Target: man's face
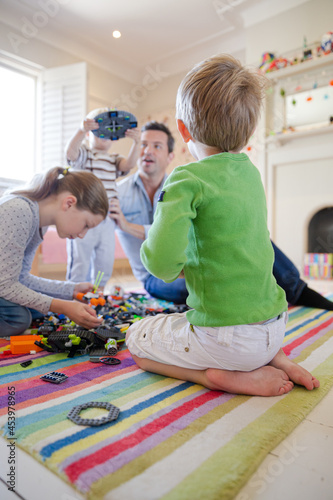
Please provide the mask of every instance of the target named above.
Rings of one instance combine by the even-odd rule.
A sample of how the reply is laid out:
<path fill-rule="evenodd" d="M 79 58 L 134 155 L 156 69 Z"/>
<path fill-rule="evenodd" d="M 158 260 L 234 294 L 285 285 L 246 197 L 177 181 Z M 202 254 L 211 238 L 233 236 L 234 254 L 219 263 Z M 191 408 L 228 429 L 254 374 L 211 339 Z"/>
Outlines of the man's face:
<path fill-rule="evenodd" d="M 168 137 L 165 132 L 157 130 L 148 130 L 141 133 L 141 150 L 138 165 L 139 171 L 147 177 L 155 175 L 160 173 L 164 173 L 167 167 L 174 157 L 174 153 L 169 153 L 168 148 Z"/>

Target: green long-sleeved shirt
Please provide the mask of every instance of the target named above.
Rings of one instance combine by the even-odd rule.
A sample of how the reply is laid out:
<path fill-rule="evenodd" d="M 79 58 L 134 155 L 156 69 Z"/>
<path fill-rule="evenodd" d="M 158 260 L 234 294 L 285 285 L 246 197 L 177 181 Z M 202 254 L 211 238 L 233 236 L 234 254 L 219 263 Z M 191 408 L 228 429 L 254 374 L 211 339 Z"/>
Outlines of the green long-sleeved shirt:
<path fill-rule="evenodd" d="M 199 326 L 222 326 L 253 323 L 270 319 L 288 308 L 284 291 L 278 286 L 272 273 L 274 254 L 267 229 L 266 200 L 259 173 L 245 154 L 221 153 L 175 169 L 166 180 L 148 237 L 141 247 L 141 258 L 149 273 L 168 282 L 175 280 L 183 269 L 189 295 L 186 303 L 193 309 L 187 312 L 187 318 L 193 324 Z"/>

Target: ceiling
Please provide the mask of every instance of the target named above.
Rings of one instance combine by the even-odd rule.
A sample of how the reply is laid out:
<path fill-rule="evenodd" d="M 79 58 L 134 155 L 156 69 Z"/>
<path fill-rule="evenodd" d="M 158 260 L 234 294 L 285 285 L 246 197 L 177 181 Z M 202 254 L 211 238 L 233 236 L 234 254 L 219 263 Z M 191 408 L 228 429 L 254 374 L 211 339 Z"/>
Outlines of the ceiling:
<path fill-rule="evenodd" d="M 233 53 L 239 57 L 245 54 L 246 28 L 300 4 L 307 0 L 113 0 L 0 0 L 2 21 L 9 25 L 20 33 L 31 23 L 34 36 L 39 39 L 118 75 L 131 82 L 138 82 L 146 70 L 147 66 L 154 67 L 159 64 L 163 64 L 163 69 L 170 75 L 184 71 L 203 58 L 218 51 Z M 113 30 L 118 30 L 123 34 L 118 40 L 112 37 Z"/>

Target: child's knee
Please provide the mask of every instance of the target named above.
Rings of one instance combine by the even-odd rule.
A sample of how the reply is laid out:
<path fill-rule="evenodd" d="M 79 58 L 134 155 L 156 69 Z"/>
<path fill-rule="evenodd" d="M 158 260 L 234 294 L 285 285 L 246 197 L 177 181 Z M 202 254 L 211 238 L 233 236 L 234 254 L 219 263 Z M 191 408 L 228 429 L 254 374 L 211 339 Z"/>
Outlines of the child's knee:
<path fill-rule="evenodd" d="M 126 333 L 125 340 L 126 344 L 131 334 L 130 328 L 129 328 Z"/>
<path fill-rule="evenodd" d="M 145 371 L 147 371 L 147 365 L 149 361 L 145 358 L 141 358 L 135 355 L 132 355 L 132 357 L 136 364 L 139 368 Z"/>

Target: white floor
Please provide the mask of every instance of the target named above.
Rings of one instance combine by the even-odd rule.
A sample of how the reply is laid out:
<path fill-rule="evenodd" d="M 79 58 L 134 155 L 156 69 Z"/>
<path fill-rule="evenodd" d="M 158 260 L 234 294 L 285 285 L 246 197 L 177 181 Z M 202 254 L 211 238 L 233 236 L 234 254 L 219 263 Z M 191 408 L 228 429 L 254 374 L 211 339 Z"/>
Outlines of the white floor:
<path fill-rule="evenodd" d="M 256 472 L 237 496 L 235 500 L 333 500 L 333 470 L 332 466 L 333 452 L 333 388 L 327 395 L 297 428 L 276 448 L 268 455 Z M 308 286 L 322 293 L 333 293 L 333 281 L 327 281 L 312 280 L 308 282 Z"/>
<path fill-rule="evenodd" d="M 333 388 L 327 395 L 297 428 L 276 448 L 265 459 L 256 472 L 234 500 L 333 500 L 333 475 L 332 471 L 333 445 Z M 6 479 L 8 449 L 5 440 L 1 437 L 0 442 L 0 500 L 14 500 L 20 498 L 26 500 L 74 500 L 83 498 L 57 477 L 26 454 L 17 450 L 17 466 L 16 489 L 18 495 L 7 490 Z M 324 293 L 333 292 L 333 282 L 320 282 L 310 281 L 309 286 Z M 140 288 L 140 283 L 130 276 L 117 282 L 126 290 Z M 34 467 L 34 474 L 29 473 Z M 108 286 L 116 283 L 110 282 Z"/>

